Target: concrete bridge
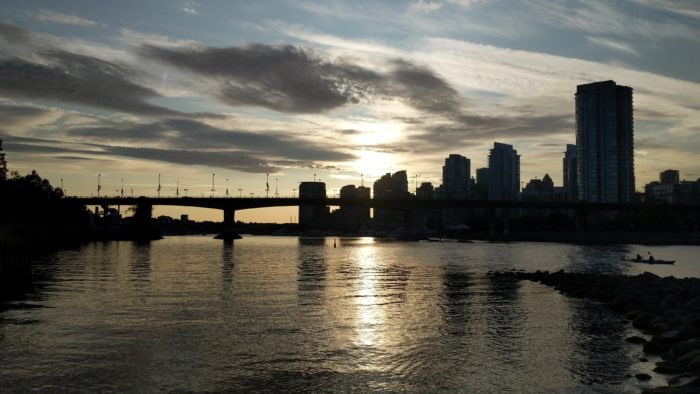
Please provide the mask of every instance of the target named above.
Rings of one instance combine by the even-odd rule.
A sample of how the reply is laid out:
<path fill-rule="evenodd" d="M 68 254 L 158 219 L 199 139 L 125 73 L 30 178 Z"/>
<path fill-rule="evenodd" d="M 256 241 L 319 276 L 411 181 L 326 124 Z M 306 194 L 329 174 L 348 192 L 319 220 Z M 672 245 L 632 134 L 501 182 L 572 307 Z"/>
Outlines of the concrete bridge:
<path fill-rule="evenodd" d="M 506 232 L 510 209 L 541 210 L 565 210 L 574 212 L 578 224 L 579 220 L 601 211 L 636 212 L 659 210 L 661 206 L 649 204 L 615 203 L 599 203 L 556 201 L 504 201 L 461 199 L 450 199 L 424 200 L 415 198 L 393 199 L 306 198 L 293 198 L 179 197 L 68 197 L 63 201 L 88 206 L 104 206 L 127 205 L 136 207 L 135 217 L 138 222 L 146 223 L 151 221 L 152 206 L 177 206 L 206 208 L 223 210 L 224 228 L 232 228 L 235 222 L 235 210 L 288 206 L 335 206 L 380 208 L 404 211 L 406 218 L 410 218 L 413 211 L 420 210 L 455 208 L 479 208 L 487 210 L 490 227 L 494 229 L 495 211 L 501 208 L 504 232 Z M 669 205 L 663 207 L 664 212 L 683 214 L 700 214 L 700 205 L 691 206 L 683 205 Z"/>

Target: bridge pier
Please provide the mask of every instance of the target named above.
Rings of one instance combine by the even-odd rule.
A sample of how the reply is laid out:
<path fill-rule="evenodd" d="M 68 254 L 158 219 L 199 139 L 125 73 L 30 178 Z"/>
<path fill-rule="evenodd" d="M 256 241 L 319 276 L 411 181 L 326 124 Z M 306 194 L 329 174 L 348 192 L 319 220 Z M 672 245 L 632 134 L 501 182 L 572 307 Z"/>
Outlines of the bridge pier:
<path fill-rule="evenodd" d="M 144 201 L 140 201 L 136 204 L 133 219 L 133 226 L 131 232 L 127 234 L 127 238 L 139 241 L 148 241 L 162 238 L 157 228 L 152 224 L 152 214 L 153 206 L 151 203 Z"/>
<path fill-rule="evenodd" d="M 222 230 L 214 239 L 221 239 L 227 241 L 243 238 L 235 231 L 235 209 L 228 207 L 223 209 L 223 226 Z"/>

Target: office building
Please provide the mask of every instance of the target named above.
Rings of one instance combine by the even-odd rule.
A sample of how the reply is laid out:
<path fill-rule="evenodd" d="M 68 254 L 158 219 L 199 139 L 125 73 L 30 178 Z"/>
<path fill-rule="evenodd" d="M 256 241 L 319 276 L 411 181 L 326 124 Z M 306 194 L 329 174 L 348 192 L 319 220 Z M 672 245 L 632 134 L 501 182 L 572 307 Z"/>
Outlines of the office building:
<path fill-rule="evenodd" d="M 517 200 L 520 188 L 520 157 L 514 149 L 512 145 L 495 142 L 493 147 L 490 151 L 488 159 L 488 174 L 489 178 L 488 187 L 488 200 Z"/>
<path fill-rule="evenodd" d="M 679 171 L 677 170 L 673 170 L 669 169 L 660 173 L 659 177 L 660 183 L 665 184 L 671 184 L 669 185 L 677 184 L 680 182 L 679 177 Z"/>
<path fill-rule="evenodd" d="M 470 160 L 462 155 L 456 154 L 451 154 L 445 159 L 445 163 L 442 169 L 442 191 L 443 199 L 460 199 L 467 198 L 470 192 Z"/>
<path fill-rule="evenodd" d="M 576 133 L 579 197 L 581 201 L 607 203 L 633 202 L 635 190 L 633 152 L 633 119 L 632 88 L 618 85 L 613 81 L 602 81 L 578 86 L 575 99 L 576 111 Z"/>
<path fill-rule="evenodd" d="M 373 193 L 375 199 L 400 199 L 409 197 L 407 175 L 406 171 L 399 171 L 393 174 L 388 173 L 373 183 Z M 404 226 L 404 213 L 400 210 L 396 210 L 380 208 L 374 209 L 374 222 L 375 228 L 382 230 L 389 230 Z"/>

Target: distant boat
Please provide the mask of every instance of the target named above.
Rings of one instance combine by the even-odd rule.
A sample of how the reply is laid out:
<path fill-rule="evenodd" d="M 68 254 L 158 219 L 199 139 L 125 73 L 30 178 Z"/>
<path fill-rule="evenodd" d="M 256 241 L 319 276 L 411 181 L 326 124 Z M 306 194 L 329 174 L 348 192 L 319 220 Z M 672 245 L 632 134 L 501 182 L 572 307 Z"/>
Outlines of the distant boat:
<path fill-rule="evenodd" d="M 675 263 L 675 260 L 663 260 L 655 259 L 651 260 L 647 259 L 641 259 L 622 256 L 620 259 L 623 261 L 635 262 L 636 263 L 658 264 L 665 264 L 669 265 Z"/>

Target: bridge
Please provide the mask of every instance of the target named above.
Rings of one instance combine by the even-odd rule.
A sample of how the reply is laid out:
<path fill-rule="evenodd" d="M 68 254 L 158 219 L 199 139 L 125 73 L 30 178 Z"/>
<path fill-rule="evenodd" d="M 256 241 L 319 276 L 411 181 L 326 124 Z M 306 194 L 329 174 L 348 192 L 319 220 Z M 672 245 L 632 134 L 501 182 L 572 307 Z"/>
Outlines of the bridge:
<path fill-rule="evenodd" d="M 412 212 L 423 210 L 433 210 L 455 208 L 481 208 L 487 211 L 490 228 L 495 228 L 495 210 L 502 209 L 503 230 L 507 232 L 507 224 L 510 209 L 541 210 L 565 210 L 574 212 L 577 222 L 593 213 L 604 211 L 627 212 L 657 211 L 662 208 L 665 212 L 683 214 L 700 214 L 700 205 L 662 205 L 631 203 L 602 203 L 559 201 L 509 201 L 462 199 L 438 199 L 428 200 L 413 198 L 391 199 L 317 198 L 292 198 L 202 197 L 67 197 L 63 201 L 86 206 L 99 206 L 106 207 L 118 205 L 136 206 L 135 218 L 142 223 L 150 222 L 152 206 L 175 206 L 209 208 L 222 210 L 224 228 L 232 228 L 235 222 L 235 210 L 289 206 L 332 206 L 377 208 L 403 211 L 407 219 L 411 217 Z"/>

